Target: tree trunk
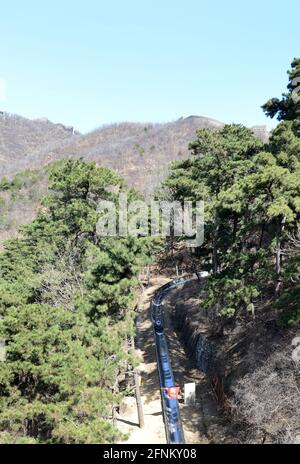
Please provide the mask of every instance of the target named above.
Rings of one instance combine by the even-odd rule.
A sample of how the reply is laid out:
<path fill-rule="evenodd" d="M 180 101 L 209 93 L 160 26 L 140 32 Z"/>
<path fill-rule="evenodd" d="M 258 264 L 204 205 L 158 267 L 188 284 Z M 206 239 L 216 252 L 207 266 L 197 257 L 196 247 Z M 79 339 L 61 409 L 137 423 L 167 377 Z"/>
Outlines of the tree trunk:
<path fill-rule="evenodd" d="M 133 372 L 134 376 L 135 392 L 136 401 L 137 407 L 138 417 L 139 423 L 139 427 L 142 428 L 144 427 L 144 418 L 142 402 L 141 397 L 139 381 L 139 376 L 135 368 L 134 368 Z"/>
<path fill-rule="evenodd" d="M 115 427 L 116 429 L 117 425 L 116 409 L 116 407 L 114 404 L 112 407 L 112 419 L 113 427 Z"/>
<path fill-rule="evenodd" d="M 261 249 L 263 242 L 264 235 L 265 229 L 265 223 L 263 223 L 261 227 L 261 231 L 259 245 L 259 249 Z"/>
<path fill-rule="evenodd" d="M 144 418 L 142 402 L 141 397 L 139 381 L 139 376 L 135 368 L 133 368 L 134 383 L 135 391 L 135 395 L 137 408 L 139 424 L 139 427 L 142 428 L 144 427 Z M 131 336 L 131 348 L 133 352 L 134 350 L 134 338 L 135 337 Z"/>
<path fill-rule="evenodd" d="M 234 214 L 233 227 L 233 237 L 235 238 L 237 233 L 238 223 L 238 215 L 236 214 Z"/>
<path fill-rule="evenodd" d="M 281 282 L 279 277 L 281 273 L 281 267 L 282 267 L 281 263 L 282 235 L 284 228 L 285 223 L 286 221 L 286 217 L 284 216 L 278 223 L 276 233 L 276 258 L 275 271 L 278 277 L 276 288 L 276 294 L 279 290 Z"/>
<path fill-rule="evenodd" d="M 246 231 L 244 231 L 244 236 L 242 240 L 242 252 L 245 253 L 246 253 L 247 249 L 246 236 Z M 244 217 L 243 222 L 245 227 L 248 223 L 249 219 L 249 212 L 247 208 L 244 214 Z"/>
<path fill-rule="evenodd" d="M 217 216 L 215 219 L 213 235 L 213 274 L 215 275 L 217 274 L 219 270 L 218 257 L 217 245 L 219 230 L 219 222 Z"/>
<path fill-rule="evenodd" d="M 277 226 L 276 237 L 276 265 L 275 270 L 278 276 L 281 272 L 281 255 L 282 239 L 282 235 L 284 228 L 285 223 L 286 221 L 286 217 L 284 216 L 280 221 Z"/>

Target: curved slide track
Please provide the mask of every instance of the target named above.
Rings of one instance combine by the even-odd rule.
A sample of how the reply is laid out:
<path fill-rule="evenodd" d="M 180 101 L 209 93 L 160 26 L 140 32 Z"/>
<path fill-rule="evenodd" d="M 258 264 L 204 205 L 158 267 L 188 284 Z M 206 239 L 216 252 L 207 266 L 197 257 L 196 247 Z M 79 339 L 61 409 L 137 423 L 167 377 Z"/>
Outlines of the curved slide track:
<path fill-rule="evenodd" d="M 155 339 L 157 360 L 158 369 L 161 392 L 162 407 L 167 441 L 168 444 L 181 444 L 185 443 L 184 434 L 181 421 L 178 400 L 169 396 L 169 389 L 175 387 L 175 383 L 164 330 L 163 305 L 163 300 L 166 294 L 171 290 L 183 284 L 188 281 L 193 280 L 199 277 L 196 275 L 179 278 L 168 283 L 158 289 L 155 294 L 151 304 L 151 315 L 153 326 Z"/>

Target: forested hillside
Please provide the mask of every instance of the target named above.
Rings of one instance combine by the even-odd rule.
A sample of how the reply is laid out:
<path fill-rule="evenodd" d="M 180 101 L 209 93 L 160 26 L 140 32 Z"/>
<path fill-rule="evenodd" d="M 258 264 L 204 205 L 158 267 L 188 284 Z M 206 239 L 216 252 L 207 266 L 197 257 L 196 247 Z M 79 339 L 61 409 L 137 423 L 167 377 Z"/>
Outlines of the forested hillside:
<path fill-rule="evenodd" d="M 141 192 L 127 187 L 126 180 L 148 194 L 163 180 L 155 194 L 159 200 L 204 200 L 205 241 L 201 247 L 187 251 L 184 256 L 191 255 L 192 271 L 209 271 L 194 317 L 207 313 L 213 340 L 220 351 L 234 333 L 236 347 L 242 343 L 241 334 L 248 336 L 246 348 L 254 346 L 259 355 L 250 369 L 247 356 L 234 384 L 226 377 L 231 426 L 244 433 L 242 441 L 252 441 L 260 432 L 271 442 L 288 442 L 297 432 L 299 416 L 299 360 L 290 356 L 288 349 L 300 325 L 300 98 L 295 97 L 296 77 L 300 77 L 300 59 L 294 59 L 289 75 L 288 91 L 282 97 L 269 100 L 263 107 L 266 114 L 280 120 L 270 137 L 257 137 L 253 131 L 239 124 L 229 125 L 193 117 L 167 125 L 131 125 L 111 126 L 87 135 L 67 134 L 65 128 L 51 128 L 62 134 L 57 146 L 45 147 L 35 157 L 35 142 L 32 142 L 33 157 L 24 158 L 35 162 L 28 169 L 0 181 L 1 236 L 7 239 L 0 254 L 0 443 L 114 443 L 121 438 L 113 420 L 114 412 L 125 395 L 132 395 L 132 369 L 137 361 L 130 342 L 135 333 L 135 312 L 140 272 L 157 258 L 157 251 L 163 249 L 163 266 L 174 259 L 185 237 L 173 237 L 162 243 L 151 237 L 133 236 L 99 237 L 95 230 L 101 213 L 96 209 L 100 200 L 110 200 L 117 206 L 121 192 L 128 192 L 128 201 L 142 198 Z M 261 334 L 269 334 L 265 346 L 258 340 Z M 278 349 L 272 338 L 276 334 L 283 343 Z M 280 349 L 280 358 L 272 356 Z M 21 223 L 17 236 L 12 236 Z"/>
<path fill-rule="evenodd" d="M 293 90 L 290 86 L 290 94 L 279 104 L 273 99 L 263 107 L 266 112 L 274 116 L 277 114 L 282 121 L 272 133 L 269 143 L 265 145 L 253 135 L 250 130 L 240 125 L 228 125 L 217 131 L 198 130 L 196 140 L 189 145 L 193 155 L 188 159 L 174 163 L 170 177 L 164 182 L 161 195 L 181 201 L 185 199 L 205 201 L 205 243 L 197 252 L 203 265 L 213 273 L 209 288 L 208 305 L 216 308 L 218 313 L 227 316 L 250 313 L 255 316 L 260 295 L 268 288 L 278 296 L 278 306 L 288 293 L 291 299 L 288 305 L 285 299 L 283 316 L 289 324 L 297 323 L 299 319 L 299 312 L 296 294 L 300 289 L 295 284 L 286 292 L 290 282 L 296 283 L 300 271 L 296 264 L 299 260 L 300 172 L 299 102 L 295 103 L 290 95 Z M 290 80 L 300 73 L 300 60 L 294 60 Z"/>
<path fill-rule="evenodd" d="M 203 117 L 193 116 L 164 124 L 123 123 L 103 127 L 84 135 L 79 134 L 71 128 L 45 120 L 30 120 L 16 116 L 0 113 L 0 180 L 0 225 L 0 246 L 7 237 L 15 236 L 20 225 L 28 223 L 35 217 L 41 197 L 48 191 L 47 166 L 55 161 L 63 159 L 77 159 L 82 158 L 116 170 L 126 181 L 128 185 L 134 187 L 147 196 L 151 196 L 160 182 L 167 177 L 170 161 L 189 157 L 188 143 L 193 139 L 197 128 L 217 129 L 223 126 L 221 122 Z M 262 140 L 268 140 L 268 132 L 265 127 L 256 126 L 253 130 Z"/>
<path fill-rule="evenodd" d="M 127 379 L 129 367 L 135 362 L 129 341 L 134 332 L 134 319 L 135 293 L 138 271 L 149 262 L 149 246 L 148 239 L 130 237 L 99 239 L 96 234 L 96 225 L 99 214 L 96 209 L 99 198 L 114 201 L 118 200 L 118 193 L 112 193 L 111 185 L 121 192 L 123 188 L 120 177 L 108 169 L 81 161 L 62 161 L 49 168 L 49 180 L 51 193 L 43 199 L 41 208 L 36 219 L 23 229 L 21 238 L 8 241 L 4 251 L 0 256 L 0 338 L 6 342 L 5 362 L 0 362 L 0 441 L 12 443 L 113 443 L 120 435 L 112 424 L 112 409 L 118 406 L 124 393 L 120 389 L 120 380 Z M 132 191 L 131 198 L 137 197 Z"/>
<path fill-rule="evenodd" d="M 212 338 L 219 337 L 216 349 L 221 353 L 230 338 L 235 339 L 235 347 L 244 345 L 244 358 L 239 361 L 249 368 L 249 358 L 254 345 L 260 356 L 255 355 L 256 365 L 233 386 L 228 378 L 227 385 L 240 430 L 247 429 L 246 439 L 250 440 L 261 434 L 272 441 L 291 441 L 298 430 L 299 390 L 299 349 L 292 354 L 292 340 L 300 323 L 300 134 L 300 99 L 295 97 L 296 77 L 300 77 L 300 59 L 294 59 L 289 76 L 288 92 L 280 99 L 272 98 L 262 108 L 271 117 L 277 116 L 280 122 L 272 133 L 268 143 L 264 144 L 253 135 L 250 130 L 240 125 L 227 125 L 220 130 L 214 131 L 199 130 L 195 141 L 190 144 L 192 155 L 189 159 L 174 163 L 170 175 L 158 193 L 160 197 L 181 201 L 186 200 L 205 200 L 205 243 L 195 251 L 199 268 L 208 270 L 211 274 L 199 303 L 199 314 L 208 310 Z M 270 338 L 259 340 L 259 335 L 266 336 Z M 249 341 L 249 332 L 253 338 Z"/>
<path fill-rule="evenodd" d="M 19 116 L 0 112 L 0 125 L 1 165 L 0 176 L 6 176 L 11 177 L 17 173 L 30 169 L 38 169 L 54 161 L 64 158 L 82 157 L 88 160 L 93 160 L 116 170 L 125 177 L 130 184 L 139 187 L 144 187 L 139 178 L 137 164 L 147 174 L 152 159 L 152 169 L 156 167 L 155 163 L 159 162 L 165 167 L 169 161 L 188 156 L 188 143 L 193 136 L 197 128 L 218 128 L 222 126 L 221 122 L 208 118 L 194 116 L 164 124 L 138 123 L 123 123 L 104 126 L 96 129 L 86 134 L 80 134 L 71 127 L 67 127 L 62 124 L 55 124 L 46 119 L 31 120 Z M 254 130 L 260 131 L 265 129 L 259 127 Z M 159 185 L 157 179 L 154 185 Z"/>
<path fill-rule="evenodd" d="M 67 127 L 62 124 L 54 124 L 47 120 L 30 120 L 14 115 L 0 114 L 0 177 L 9 177 L 26 170 L 39 170 L 51 162 L 66 158 L 83 158 L 116 170 L 124 177 L 128 184 L 147 194 L 152 194 L 154 189 L 167 174 L 169 162 L 188 157 L 188 144 L 195 134 L 196 129 L 201 128 L 213 129 L 222 127 L 223 123 L 206 117 L 192 116 L 168 123 L 123 123 L 104 126 L 86 134 L 81 135 L 71 127 Z M 256 126 L 252 129 L 262 140 L 267 140 L 268 132 L 265 126 Z"/>
<path fill-rule="evenodd" d="M 49 163 L 49 152 L 57 146 L 61 146 L 66 142 L 79 134 L 71 127 L 67 127 L 62 124 L 55 124 L 45 119 L 40 119 L 32 120 L 16 115 L 0 111 L 0 177 L 19 172 L 31 167 L 33 160 L 37 160 L 40 168 L 47 160 Z"/>

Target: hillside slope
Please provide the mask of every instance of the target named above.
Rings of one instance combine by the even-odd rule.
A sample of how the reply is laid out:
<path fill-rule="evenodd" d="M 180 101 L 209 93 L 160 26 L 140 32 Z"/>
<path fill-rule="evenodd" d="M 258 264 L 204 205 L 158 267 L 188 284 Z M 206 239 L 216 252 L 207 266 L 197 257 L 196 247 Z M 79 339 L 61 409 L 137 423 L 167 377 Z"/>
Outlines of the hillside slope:
<path fill-rule="evenodd" d="M 0 177 L 11 175 L 36 165 L 40 167 L 44 164 L 49 152 L 72 138 L 76 138 L 79 134 L 71 127 L 67 127 L 62 124 L 55 124 L 46 119 L 41 119 L 31 120 L 17 115 L 0 112 Z"/>
<path fill-rule="evenodd" d="M 4 240 L 15 235 L 20 225 L 25 224 L 32 220 L 36 213 L 40 197 L 47 192 L 47 178 L 44 167 L 53 161 L 65 158 L 83 158 L 111 168 L 119 172 L 129 185 L 136 188 L 149 197 L 162 180 L 167 177 L 169 166 L 172 161 L 186 158 L 189 154 L 188 145 L 196 136 L 196 130 L 200 128 L 218 129 L 222 127 L 223 123 L 209 118 L 194 116 L 163 124 L 122 123 L 102 127 L 84 135 L 79 134 L 71 127 L 53 123 L 46 119 L 31 120 L 15 115 L 10 115 L 0 112 L 0 247 Z M 258 126 L 253 129 L 260 138 L 267 139 L 268 133 L 265 127 Z M 6 180 L 1 187 L 1 180 L 4 176 L 13 179 L 10 185 Z M 36 174 L 28 170 L 37 170 Z"/>
<path fill-rule="evenodd" d="M 188 156 L 188 145 L 195 137 L 196 130 L 200 128 L 218 129 L 222 127 L 223 123 L 213 119 L 197 116 L 192 116 L 168 123 L 161 124 L 123 123 L 102 127 L 84 135 L 74 132 L 73 128 L 68 128 L 60 124 L 54 124 L 47 120 L 38 120 L 32 121 L 18 116 L 0 117 L 0 177 L 6 175 L 10 176 L 26 169 L 39 169 L 50 162 L 63 158 L 78 157 L 94 161 L 116 170 L 127 180 L 128 184 L 137 188 L 147 195 L 151 194 L 155 188 L 167 174 L 169 163 L 177 159 L 182 159 Z M 268 138 L 266 127 L 257 126 L 253 129 L 260 138 Z"/>

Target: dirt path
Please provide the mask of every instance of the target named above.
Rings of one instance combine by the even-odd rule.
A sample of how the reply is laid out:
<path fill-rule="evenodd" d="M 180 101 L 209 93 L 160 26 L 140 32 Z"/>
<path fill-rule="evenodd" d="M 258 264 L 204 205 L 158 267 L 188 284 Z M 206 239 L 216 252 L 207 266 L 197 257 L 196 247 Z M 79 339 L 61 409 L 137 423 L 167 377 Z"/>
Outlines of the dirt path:
<path fill-rule="evenodd" d="M 121 410 L 117 418 L 118 426 L 124 433 L 130 434 L 126 443 L 131 444 L 161 444 L 166 443 L 160 396 L 160 390 L 156 359 L 156 355 L 152 325 L 150 317 L 150 303 L 156 289 L 165 284 L 169 279 L 162 277 L 152 282 L 152 286 L 145 290 L 140 302 L 137 324 L 136 350 L 142 361 L 138 368 L 141 379 L 141 392 L 144 412 L 145 426 L 142 430 L 139 428 L 136 408 L 134 399 L 128 405 L 124 412 Z"/>
<path fill-rule="evenodd" d="M 164 299 L 164 312 L 165 332 L 167 339 L 169 352 L 174 376 L 176 383 L 180 388 L 183 393 L 185 383 L 195 382 L 197 386 L 204 380 L 205 375 L 195 368 L 192 362 L 186 352 L 182 344 L 178 335 L 174 329 L 171 316 L 174 302 L 172 296 L 173 291 Z M 182 423 L 186 441 L 188 443 L 208 443 L 205 432 L 205 428 L 203 422 L 201 403 L 191 406 L 186 406 L 180 400 L 180 411 Z M 179 290 L 175 290 L 177 294 Z"/>
<path fill-rule="evenodd" d="M 168 282 L 168 278 L 161 277 L 152 283 L 151 287 L 146 290 L 141 300 L 137 326 L 136 350 L 143 359 L 138 369 L 141 376 L 141 391 L 145 417 L 145 427 L 141 430 L 138 425 L 138 420 L 134 398 L 132 398 L 126 408 L 118 415 L 118 427 L 125 433 L 130 434 L 126 443 L 135 444 L 155 444 L 166 443 L 164 426 L 162 414 L 159 383 L 156 360 L 156 355 L 152 325 L 150 317 L 150 303 L 156 289 Z M 203 374 L 194 368 L 185 351 L 178 336 L 173 328 L 170 315 L 172 303 L 172 298 L 166 298 L 165 308 L 165 326 L 171 360 L 176 382 L 182 389 L 185 382 L 194 382 L 201 385 L 205 379 Z M 203 415 L 213 414 L 214 410 L 206 400 L 190 408 L 180 403 L 181 414 L 185 436 L 187 443 L 208 443 Z"/>

